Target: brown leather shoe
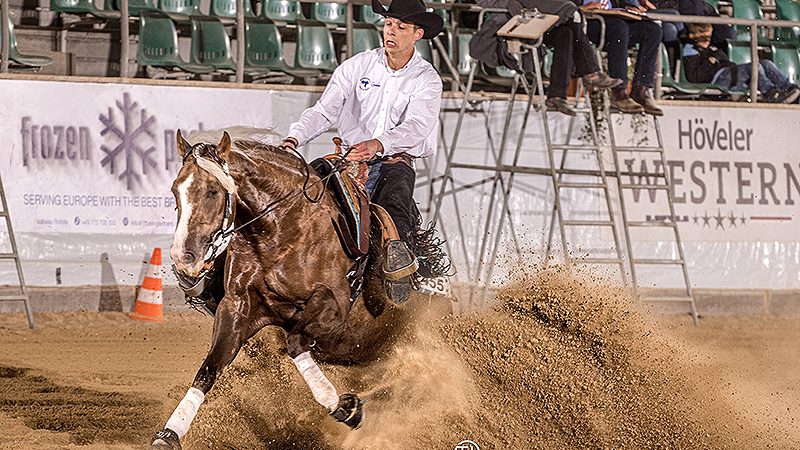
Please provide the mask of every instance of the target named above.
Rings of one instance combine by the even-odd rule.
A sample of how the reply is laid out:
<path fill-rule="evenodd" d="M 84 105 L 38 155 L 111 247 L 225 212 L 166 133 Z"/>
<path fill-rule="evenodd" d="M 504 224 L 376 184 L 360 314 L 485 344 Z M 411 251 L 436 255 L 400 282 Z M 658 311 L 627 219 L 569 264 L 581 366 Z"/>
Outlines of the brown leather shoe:
<path fill-rule="evenodd" d="M 620 112 L 630 114 L 643 113 L 644 109 L 641 105 L 633 100 L 624 89 L 611 89 L 611 106 L 617 108 Z"/>
<path fill-rule="evenodd" d="M 663 112 L 656 104 L 654 100 L 649 93 L 649 88 L 646 86 L 633 86 L 630 98 L 639 104 L 644 108 L 644 112 L 656 116 L 663 116 Z"/>

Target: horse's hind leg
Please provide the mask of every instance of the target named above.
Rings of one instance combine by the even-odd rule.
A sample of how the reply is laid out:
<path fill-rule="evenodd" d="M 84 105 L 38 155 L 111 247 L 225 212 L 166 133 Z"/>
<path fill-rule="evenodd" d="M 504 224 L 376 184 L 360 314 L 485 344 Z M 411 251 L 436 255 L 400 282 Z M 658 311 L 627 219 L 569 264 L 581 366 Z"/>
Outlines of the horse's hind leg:
<path fill-rule="evenodd" d="M 234 299 L 230 297 L 225 297 L 218 307 L 213 326 L 212 344 L 208 354 L 196 375 L 194 381 L 184 397 L 168 420 L 164 429 L 156 433 L 151 444 L 151 450 L 172 450 L 181 449 L 180 440 L 187 432 L 200 406 L 224 367 L 228 366 L 234 359 L 243 343 L 263 327 L 257 317 L 244 317 L 235 307 Z"/>

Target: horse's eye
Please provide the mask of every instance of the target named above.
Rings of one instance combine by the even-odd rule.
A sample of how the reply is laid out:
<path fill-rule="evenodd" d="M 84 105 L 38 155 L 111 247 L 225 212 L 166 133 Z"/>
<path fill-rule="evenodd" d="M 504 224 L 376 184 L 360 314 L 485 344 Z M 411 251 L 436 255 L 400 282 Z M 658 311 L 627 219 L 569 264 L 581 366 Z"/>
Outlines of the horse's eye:
<path fill-rule="evenodd" d="M 211 190 L 207 192 L 207 198 L 212 198 L 216 196 L 217 196 L 218 192 L 219 191 L 213 190 Z"/>

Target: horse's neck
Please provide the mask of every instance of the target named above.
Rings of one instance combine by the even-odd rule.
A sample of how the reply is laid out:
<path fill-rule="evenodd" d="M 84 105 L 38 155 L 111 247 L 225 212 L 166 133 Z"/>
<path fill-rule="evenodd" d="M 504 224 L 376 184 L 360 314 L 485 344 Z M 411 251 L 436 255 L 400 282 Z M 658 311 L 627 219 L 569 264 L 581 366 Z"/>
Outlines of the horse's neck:
<path fill-rule="evenodd" d="M 264 149 L 264 153 L 257 156 L 251 156 L 243 152 L 235 151 L 231 160 L 231 173 L 238 190 L 238 202 L 245 210 L 242 219 L 248 220 L 270 205 L 276 209 L 285 209 L 290 208 L 295 211 L 308 209 L 310 203 L 304 196 L 303 191 L 305 184 L 310 185 L 319 179 L 311 167 L 306 167 L 291 155 L 278 153 L 283 150 Z M 314 185 L 306 190 L 308 195 L 313 198 L 319 193 L 318 187 Z"/>

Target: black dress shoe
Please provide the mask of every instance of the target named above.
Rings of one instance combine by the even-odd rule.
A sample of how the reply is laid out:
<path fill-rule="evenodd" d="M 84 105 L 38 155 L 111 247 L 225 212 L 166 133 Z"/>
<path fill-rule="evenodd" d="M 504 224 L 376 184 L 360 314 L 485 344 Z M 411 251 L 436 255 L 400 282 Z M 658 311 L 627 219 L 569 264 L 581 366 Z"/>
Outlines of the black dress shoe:
<path fill-rule="evenodd" d="M 570 116 L 576 116 L 576 111 L 570 107 L 565 98 L 555 97 L 545 99 L 545 105 L 549 111 L 557 111 Z"/>

